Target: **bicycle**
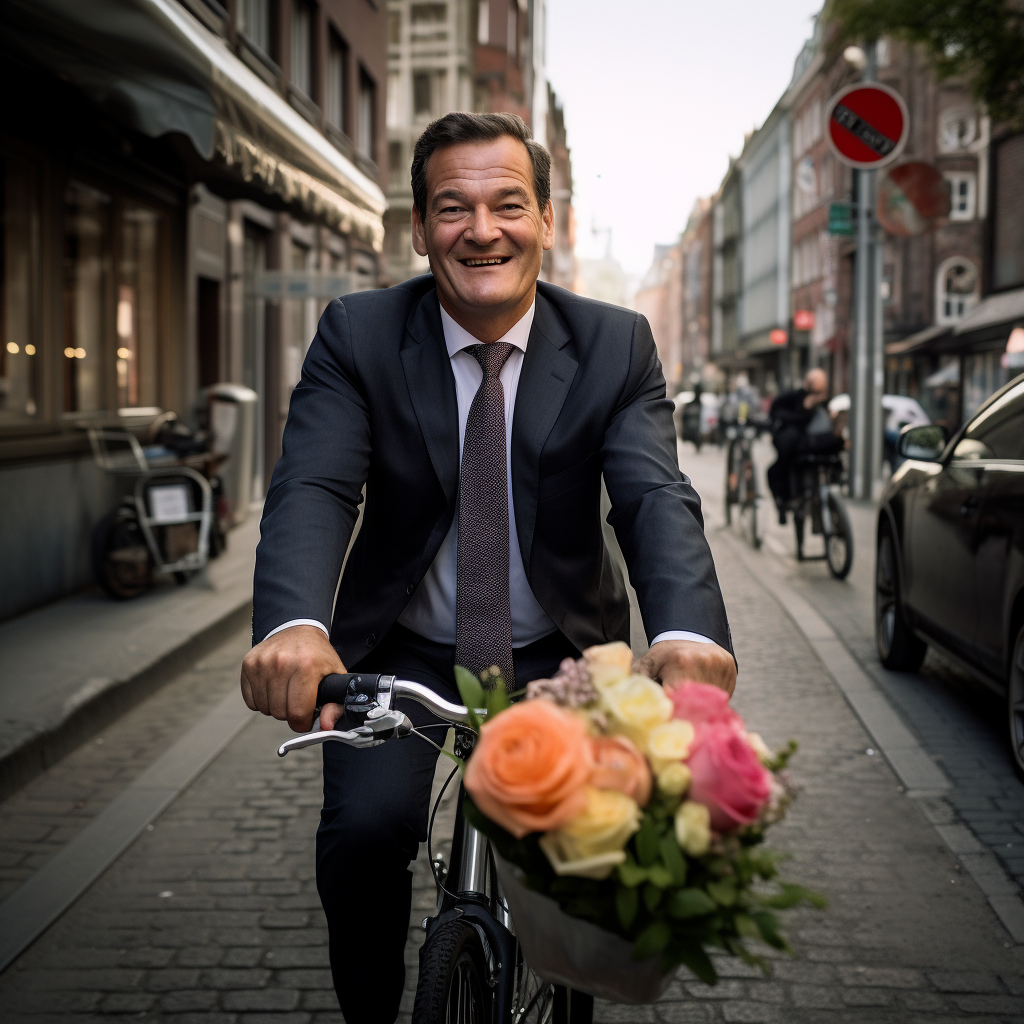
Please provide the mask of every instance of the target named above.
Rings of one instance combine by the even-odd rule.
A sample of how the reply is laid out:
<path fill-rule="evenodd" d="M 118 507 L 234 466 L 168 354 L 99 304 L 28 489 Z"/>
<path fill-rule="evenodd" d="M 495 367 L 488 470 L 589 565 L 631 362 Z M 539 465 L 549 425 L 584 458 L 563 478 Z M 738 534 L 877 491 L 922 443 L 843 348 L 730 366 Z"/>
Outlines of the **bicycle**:
<path fill-rule="evenodd" d="M 832 575 L 837 579 L 844 579 L 851 570 L 854 546 L 851 522 L 839 490 L 844 476 L 842 458 L 838 455 L 824 455 L 806 454 L 797 457 L 794 473 L 796 480 L 792 492 L 798 495 L 794 512 L 794 523 L 796 535 L 796 555 L 798 561 L 825 560 Z M 821 555 L 811 556 L 804 553 L 805 526 L 809 518 L 812 534 L 823 536 L 825 552 Z"/>
<path fill-rule="evenodd" d="M 753 443 L 765 427 L 762 423 L 746 420 L 726 425 L 724 432 L 728 445 L 726 459 L 726 476 L 724 502 L 725 520 L 727 526 L 732 524 L 732 506 L 738 505 L 743 532 L 755 550 L 760 548 L 763 538 L 758 526 L 758 511 L 761 501 L 759 480 L 753 454 Z"/>
<path fill-rule="evenodd" d="M 420 953 L 420 970 L 412 1016 L 412 1024 L 591 1024 L 593 999 L 544 981 L 526 963 L 516 936 L 509 907 L 501 887 L 489 841 L 462 817 L 462 791 L 457 806 L 450 867 L 432 854 L 434 820 L 443 797 L 459 768 L 455 766 L 437 795 L 428 825 L 427 853 L 438 896 L 437 913 L 422 922 L 427 935 Z M 469 710 L 440 697 L 423 684 L 386 675 L 349 673 L 329 675 L 318 685 L 317 710 L 325 703 L 343 704 L 344 712 L 338 723 L 347 728 L 315 731 L 288 740 L 278 748 L 278 755 L 324 741 L 339 741 L 359 749 L 403 738 L 417 732 L 394 703 L 397 698 L 411 698 L 455 728 L 455 755 L 463 759 L 470 754 L 476 735 L 468 726 Z M 451 889 L 446 884 L 451 877 L 457 881 Z"/>

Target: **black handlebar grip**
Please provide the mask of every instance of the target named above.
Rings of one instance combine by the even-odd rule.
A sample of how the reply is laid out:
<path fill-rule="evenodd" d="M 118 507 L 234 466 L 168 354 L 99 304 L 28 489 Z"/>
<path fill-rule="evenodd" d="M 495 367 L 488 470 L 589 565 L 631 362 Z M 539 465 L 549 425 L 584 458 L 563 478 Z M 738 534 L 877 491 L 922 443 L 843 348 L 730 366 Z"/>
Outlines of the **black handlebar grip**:
<path fill-rule="evenodd" d="M 318 709 L 328 703 L 343 704 L 347 696 L 353 692 L 351 684 L 355 683 L 354 692 L 367 694 L 371 700 L 375 699 L 379 675 L 362 673 L 345 673 L 341 674 L 329 674 L 322 679 L 318 687 L 316 705 Z"/>

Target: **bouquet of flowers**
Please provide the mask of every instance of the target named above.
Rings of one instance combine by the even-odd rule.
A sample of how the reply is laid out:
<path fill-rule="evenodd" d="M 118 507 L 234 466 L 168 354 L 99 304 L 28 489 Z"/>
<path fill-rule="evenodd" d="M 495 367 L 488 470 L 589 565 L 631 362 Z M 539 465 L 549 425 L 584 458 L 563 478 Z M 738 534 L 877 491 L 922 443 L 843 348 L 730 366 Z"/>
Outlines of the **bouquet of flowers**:
<path fill-rule="evenodd" d="M 779 856 L 761 847 L 766 828 L 783 817 L 794 793 L 784 769 L 796 743 L 773 755 L 757 735 L 748 732 L 721 689 L 690 681 L 669 690 L 634 671 L 631 650 L 623 642 L 589 648 L 579 662 L 567 658 L 553 678 L 529 682 L 523 700 L 510 704 L 495 668 L 481 681 L 464 669 L 455 670 L 461 694 L 468 708 L 487 708 L 486 720 L 471 716 L 479 737 L 465 767 L 465 817 L 491 840 L 503 885 L 527 959 L 541 975 L 605 997 L 640 1003 L 657 998 L 681 963 L 710 985 L 718 979 L 707 949 L 717 948 L 767 969 L 767 962 L 747 948 L 748 939 L 789 951 L 774 911 L 806 902 L 823 907 L 823 899 L 803 887 L 778 881 Z"/>

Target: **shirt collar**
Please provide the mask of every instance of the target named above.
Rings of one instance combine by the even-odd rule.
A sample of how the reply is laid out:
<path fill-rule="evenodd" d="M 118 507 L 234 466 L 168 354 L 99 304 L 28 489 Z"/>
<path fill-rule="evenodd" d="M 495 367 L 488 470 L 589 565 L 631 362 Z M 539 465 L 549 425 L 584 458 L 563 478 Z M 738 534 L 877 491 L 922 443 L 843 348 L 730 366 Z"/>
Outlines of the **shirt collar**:
<path fill-rule="evenodd" d="M 469 346 L 481 344 L 481 342 L 462 327 L 440 305 L 440 310 L 446 346 L 450 358 Z M 525 353 L 535 313 L 536 302 L 534 301 L 524 315 L 499 341 L 509 343 Z"/>

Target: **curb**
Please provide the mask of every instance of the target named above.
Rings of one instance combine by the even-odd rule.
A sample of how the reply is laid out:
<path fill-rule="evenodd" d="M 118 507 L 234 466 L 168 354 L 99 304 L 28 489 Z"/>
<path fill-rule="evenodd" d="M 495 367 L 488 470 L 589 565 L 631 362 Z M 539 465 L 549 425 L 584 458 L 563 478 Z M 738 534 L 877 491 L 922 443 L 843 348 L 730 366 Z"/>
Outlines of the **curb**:
<path fill-rule="evenodd" d="M 97 692 L 87 695 L 59 724 L 35 736 L 0 759 L 0 800 L 6 799 L 48 768 L 138 704 L 222 643 L 229 634 L 251 621 L 252 598 L 248 597 L 232 606 L 198 632 L 127 678 L 112 681 Z"/>

